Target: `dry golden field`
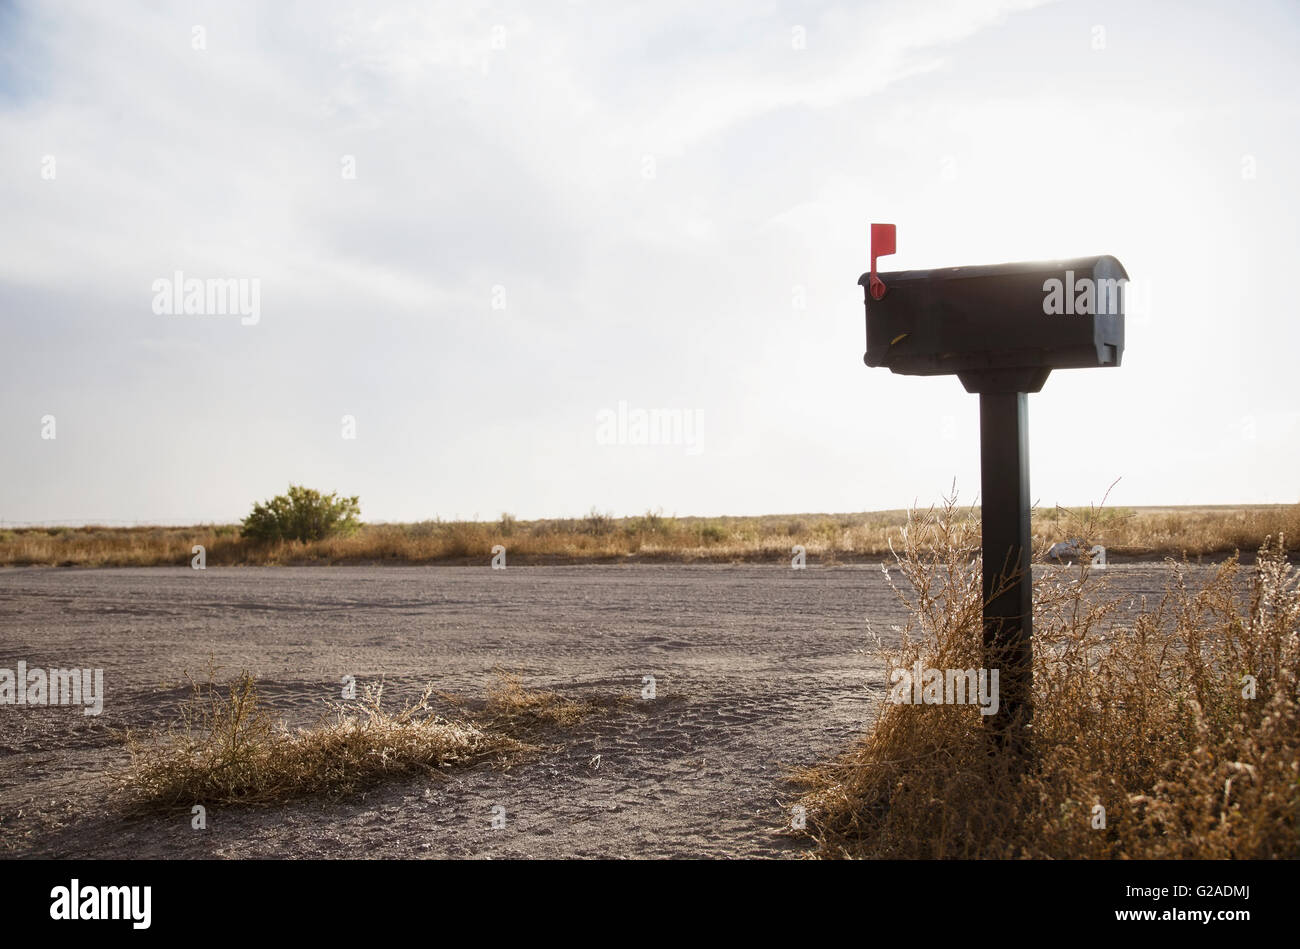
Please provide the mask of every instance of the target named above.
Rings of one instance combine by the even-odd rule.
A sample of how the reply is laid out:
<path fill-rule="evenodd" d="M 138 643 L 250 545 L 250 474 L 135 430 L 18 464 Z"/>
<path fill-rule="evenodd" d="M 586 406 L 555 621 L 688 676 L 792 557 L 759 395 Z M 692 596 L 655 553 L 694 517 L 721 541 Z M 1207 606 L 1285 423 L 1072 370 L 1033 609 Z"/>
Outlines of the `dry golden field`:
<path fill-rule="evenodd" d="M 905 510 L 869 513 L 768 515 L 747 517 L 675 517 L 652 513 L 619 519 L 594 512 L 585 518 L 524 521 L 506 515 L 492 522 L 429 521 L 405 524 L 366 524 L 352 534 L 306 543 L 257 544 L 241 538 L 238 525 L 199 525 L 191 527 L 65 527 L 0 529 L 0 566 L 127 566 L 182 565 L 190 562 L 194 545 L 203 545 L 208 565 L 376 564 L 469 564 L 489 561 L 494 545 L 505 546 L 509 564 L 648 562 L 776 563 L 790 558 L 793 546 L 804 546 L 809 563 L 849 563 L 886 557 L 901 541 Z M 1300 504 L 1202 507 L 1106 508 L 1091 512 L 1093 534 L 1113 561 L 1203 557 L 1222 558 L 1238 551 L 1248 560 L 1269 535 L 1285 534 L 1291 552 L 1300 534 Z M 1086 510 L 1055 508 L 1035 511 L 1033 532 L 1040 543 L 1049 544 L 1080 533 Z"/>

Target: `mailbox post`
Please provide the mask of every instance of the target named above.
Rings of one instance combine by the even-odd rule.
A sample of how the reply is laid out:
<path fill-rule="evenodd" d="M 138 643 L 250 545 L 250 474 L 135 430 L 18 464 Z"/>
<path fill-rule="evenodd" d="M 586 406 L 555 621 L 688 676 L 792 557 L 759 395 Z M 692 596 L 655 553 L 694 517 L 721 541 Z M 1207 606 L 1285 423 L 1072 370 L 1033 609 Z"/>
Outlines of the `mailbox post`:
<path fill-rule="evenodd" d="M 1041 390 L 1052 369 L 1119 366 L 1124 346 L 1123 283 L 1129 278 L 1119 261 L 1109 256 L 1043 262 L 877 273 L 877 258 L 895 253 L 895 225 L 872 224 L 871 270 L 860 278 L 866 307 L 867 365 L 910 375 L 957 375 L 966 390 L 980 397 L 983 631 L 985 667 L 999 670 L 999 710 L 988 723 L 995 747 L 1020 757 L 1028 750 L 1028 726 L 1032 718 L 1032 591 L 1027 396 Z"/>
<path fill-rule="evenodd" d="M 1027 394 L 1023 392 L 980 392 L 982 543 L 983 638 L 986 668 L 1001 669 L 999 707 L 991 726 L 1000 745 L 1020 738 L 1032 715 L 1032 700 L 1028 691 L 1032 684 L 1032 604 L 1029 472 L 1027 428 Z"/>

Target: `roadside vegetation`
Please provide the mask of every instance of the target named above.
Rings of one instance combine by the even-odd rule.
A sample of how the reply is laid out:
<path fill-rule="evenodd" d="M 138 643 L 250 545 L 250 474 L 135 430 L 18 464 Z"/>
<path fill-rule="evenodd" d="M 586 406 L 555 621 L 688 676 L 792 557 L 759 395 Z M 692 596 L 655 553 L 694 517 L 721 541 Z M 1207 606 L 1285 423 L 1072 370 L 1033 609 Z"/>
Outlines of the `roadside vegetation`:
<path fill-rule="evenodd" d="M 384 704 L 383 684 L 368 685 L 356 700 L 333 702 L 315 724 L 293 729 L 273 714 L 253 677 L 245 672 L 221 684 L 210 674 L 205 682 L 190 681 L 191 696 L 182 704 L 177 722 L 165 729 L 124 735 L 131 762 L 116 777 L 116 785 L 132 810 L 149 811 L 191 804 L 263 806 L 286 803 L 308 797 L 342 798 L 387 781 L 430 775 L 487 761 L 505 762 L 541 750 L 558 729 L 568 728 L 615 703 L 594 698 L 574 699 L 553 691 L 526 688 L 518 678 L 503 673 L 482 702 L 470 703 L 429 690 L 397 708 Z"/>
<path fill-rule="evenodd" d="M 1034 713 L 1029 767 L 1013 769 L 1004 755 L 992 755 L 982 716 L 972 705 L 891 703 L 884 694 L 872 727 L 838 758 L 793 774 L 807 828 L 821 856 L 865 858 L 1300 858 L 1300 582 L 1279 534 L 1263 542 L 1250 568 L 1231 557 L 1195 582 L 1184 564 L 1176 564 L 1168 590 L 1148 602 L 1107 594 L 1105 572 L 1082 564 L 1048 567 L 1034 582 Z M 943 508 L 914 517 L 887 571 L 910 618 L 896 650 L 885 649 L 887 668 L 968 669 L 983 666 L 978 519 L 951 500 Z M 1070 534 L 1091 545 L 1108 524 L 1091 511 L 1069 523 Z"/>
<path fill-rule="evenodd" d="M 496 544 L 507 548 L 508 565 L 636 562 L 789 563 L 794 545 L 804 546 L 809 565 L 878 561 L 901 543 L 907 512 L 774 515 L 747 517 L 675 517 L 652 512 L 620 519 L 594 510 L 586 517 L 524 521 L 506 514 L 493 521 L 427 521 L 403 524 L 360 524 L 355 509 L 320 536 L 297 534 L 292 514 L 275 520 L 287 526 L 261 531 L 255 524 L 182 527 L 65 527 L 0 529 L 0 566 L 145 566 L 190 564 L 195 544 L 204 546 L 207 566 L 290 564 L 486 564 Z M 1109 560 L 1226 557 L 1238 551 L 1249 559 L 1269 535 L 1284 530 L 1293 554 L 1300 539 L 1300 505 L 1105 509 L 1096 515 L 1096 542 L 1106 547 Z M 1070 524 L 1085 512 L 1079 509 L 1046 508 L 1035 512 L 1033 530 L 1043 547 L 1074 536 Z"/>
<path fill-rule="evenodd" d="M 341 498 L 335 492 L 326 495 L 316 490 L 290 484 L 288 493 L 254 505 L 252 512 L 242 521 L 241 538 L 255 543 L 276 544 L 287 542 L 309 543 L 333 536 L 352 534 L 359 527 L 359 497 Z"/>

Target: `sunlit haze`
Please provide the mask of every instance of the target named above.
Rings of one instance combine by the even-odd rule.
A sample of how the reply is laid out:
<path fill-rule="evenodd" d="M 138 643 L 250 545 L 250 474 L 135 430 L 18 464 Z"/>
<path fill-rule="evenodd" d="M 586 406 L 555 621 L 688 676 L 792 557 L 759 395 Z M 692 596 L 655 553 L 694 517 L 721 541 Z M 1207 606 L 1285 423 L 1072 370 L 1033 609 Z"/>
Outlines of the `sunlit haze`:
<path fill-rule="evenodd" d="M 151 4 L 13 4 L 0 8 L 0 447 L 0 520 L 6 523 L 187 523 L 236 520 L 291 481 L 359 497 L 366 520 L 574 516 L 590 511 L 700 515 L 892 509 L 936 501 L 952 484 L 972 502 L 979 493 L 978 402 L 954 377 L 911 378 L 864 366 L 863 273 L 871 221 L 896 223 L 899 249 L 883 270 L 1114 254 L 1133 280 L 1121 368 L 1057 371 L 1030 401 L 1032 494 L 1040 505 L 1098 502 L 1126 505 L 1297 502 L 1300 427 L 1293 377 L 1300 337 L 1289 285 L 1300 251 L 1300 114 L 1300 8 L 1291 3 L 899 2 L 838 4 L 658 3 L 615 12 L 595 3 L 365 6 L 216 3 L 163 12 Z M 157 312 L 158 283 L 183 278 L 257 282 L 257 316 Z M 676 438 L 638 438 L 638 413 L 682 419 Z"/>

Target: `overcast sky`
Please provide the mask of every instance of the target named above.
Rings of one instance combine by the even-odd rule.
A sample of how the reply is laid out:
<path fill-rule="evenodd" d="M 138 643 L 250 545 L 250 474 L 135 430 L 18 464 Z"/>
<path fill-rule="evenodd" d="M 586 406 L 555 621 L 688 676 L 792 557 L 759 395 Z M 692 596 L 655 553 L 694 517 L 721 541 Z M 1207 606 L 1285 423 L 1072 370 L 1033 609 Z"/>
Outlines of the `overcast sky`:
<path fill-rule="evenodd" d="M 1116 505 L 1300 501 L 1299 325 L 1290 286 L 1299 258 L 1300 7 L 1293 3 L 899 2 L 401 5 L 386 13 L 324 3 L 222 3 L 0 5 L 0 519 L 6 522 L 185 523 L 234 520 L 291 482 L 360 496 L 366 520 L 573 516 L 589 511 L 721 514 L 871 510 L 932 503 L 955 481 L 965 500 L 979 494 L 977 402 L 954 377 L 910 378 L 863 366 L 862 274 L 870 221 L 896 222 L 899 252 L 884 269 L 1115 254 L 1135 281 L 1121 369 L 1057 371 L 1030 404 L 1033 497 L 1042 505 L 1098 502 L 1113 481 Z M 259 291 L 257 318 L 157 311 L 157 283 L 231 278 Z M 686 424 L 668 444 L 637 444 L 636 413 L 677 411 Z"/>

